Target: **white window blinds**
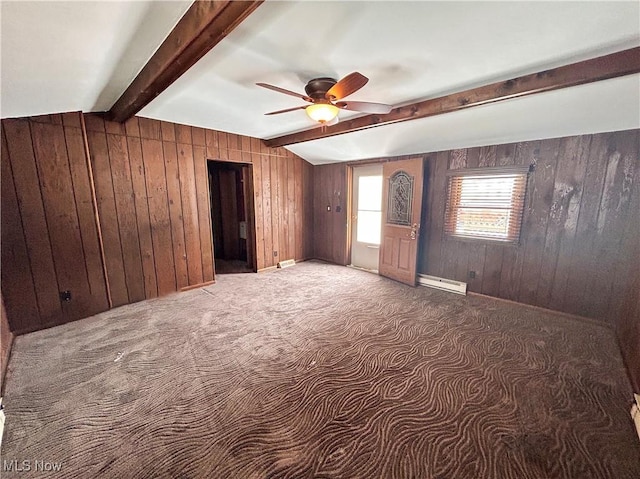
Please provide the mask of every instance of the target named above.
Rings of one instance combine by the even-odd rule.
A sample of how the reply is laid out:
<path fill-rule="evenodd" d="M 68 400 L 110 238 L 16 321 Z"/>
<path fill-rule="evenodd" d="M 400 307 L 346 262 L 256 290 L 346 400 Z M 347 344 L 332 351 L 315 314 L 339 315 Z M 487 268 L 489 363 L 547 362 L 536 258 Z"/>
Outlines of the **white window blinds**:
<path fill-rule="evenodd" d="M 448 193 L 445 211 L 445 234 L 453 237 L 483 239 L 512 243 L 519 241 L 526 192 L 528 167 L 513 167 L 509 168 L 485 168 L 462 170 L 451 170 L 448 174 Z"/>

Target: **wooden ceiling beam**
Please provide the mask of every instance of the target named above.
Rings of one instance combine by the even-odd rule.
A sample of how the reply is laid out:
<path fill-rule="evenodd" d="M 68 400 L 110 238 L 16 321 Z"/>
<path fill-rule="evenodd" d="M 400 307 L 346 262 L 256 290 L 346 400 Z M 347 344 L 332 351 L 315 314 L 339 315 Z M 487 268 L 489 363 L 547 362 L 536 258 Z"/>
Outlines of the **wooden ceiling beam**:
<path fill-rule="evenodd" d="M 375 127 L 443 114 L 514 98 L 595 82 L 640 72 L 640 46 L 627 50 L 508 80 L 436 98 L 421 101 L 399 107 L 384 115 L 368 115 L 344 121 L 330 127 L 312 129 L 264 140 L 265 145 L 274 148 L 354 132 Z"/>
<path fill-rule="evenodd" d="M 263 2 L 263 0 L 249 1 L 223 0 L 204 1 L 196 0 L 187 11 L 137 76 L 108 112 L 106 116 L 109 120 L 123 122 L 132 117 L 167 88 L 209 51 L 223 39 Z"/>

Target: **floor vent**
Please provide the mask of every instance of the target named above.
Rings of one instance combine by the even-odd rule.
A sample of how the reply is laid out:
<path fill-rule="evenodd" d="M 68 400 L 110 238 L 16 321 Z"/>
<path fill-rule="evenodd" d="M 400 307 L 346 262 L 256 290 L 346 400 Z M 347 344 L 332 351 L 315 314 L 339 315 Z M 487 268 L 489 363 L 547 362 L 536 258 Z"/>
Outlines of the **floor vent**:
<path fill-rule="evenodd" d="M 418 281 L 421 285 L 433 288 L 455 293 L 457 294 L 466 295 L 467 283 L 457 281 L 433 276 L 419 274 L 418 277 Z"/>
<path fill-rule="evenodd" d="M 280 268 L 284 268 L 288 267 L 293 266 L 296 264 L 294 259 L 288 259 L 290 260 L 286 260 L 278 262 L 277 267 Z"/>

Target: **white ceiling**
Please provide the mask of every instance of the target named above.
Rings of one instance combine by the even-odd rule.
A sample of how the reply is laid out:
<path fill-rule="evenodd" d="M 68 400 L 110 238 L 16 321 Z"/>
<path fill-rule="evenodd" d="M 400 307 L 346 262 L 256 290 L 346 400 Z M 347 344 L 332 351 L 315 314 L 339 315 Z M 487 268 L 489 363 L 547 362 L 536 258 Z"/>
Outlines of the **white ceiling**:
<path fill-rule="evenodd" d="M 511 142 L 622 130 L 640 127 L 640 74 L 623 77 L 561 90 L 534 95 L 438 116 L 409 121 L 399 124 L 378 127 L 344 135 L 292 145 L 287 148 L 314 164 L 331 163 L 338 157 L 342 161 L 440 151 L 458 148 L 503 144 Z"/>
<path fill-rule="evenodd" d="M 320 76 L 340 77 L 357 70 L 370 78 L 369 84 L 348 99 L 389 103 L 395 106 L 443 95 L 640 45 L 640 2 L 497 2 L 307 1 L 301 2 L 266 1 L 226 38 L 139 114 L 144 116 L 263 138 L 269 138 L 314 126 L 302 111 L 267 117 L 264 112 L 302 105 L 297 99 L 255 86 L 256 81 L 266 82 L 302 93 L 307 80 Z M 108 109 L 188 7 L 190 2 L 2 2 L 2 118 L 70 110 L 99 111 Z M 635 75 L 452 113 L 289 146 L 290 150 L 315 164 L 597 132 L 640 127 L 640 76 Z M 341 111 L 341 119 L 355 115 Z"/>
<path fill-rule="evenodd" d="M 192 3 L 191 1 L 157 1 L 147 0 L 125 1 L 2 1 L 0 5 L 1 82 L 0 111 L 3 118 L 71 111 L 107 111 L 131 82 Z"/>

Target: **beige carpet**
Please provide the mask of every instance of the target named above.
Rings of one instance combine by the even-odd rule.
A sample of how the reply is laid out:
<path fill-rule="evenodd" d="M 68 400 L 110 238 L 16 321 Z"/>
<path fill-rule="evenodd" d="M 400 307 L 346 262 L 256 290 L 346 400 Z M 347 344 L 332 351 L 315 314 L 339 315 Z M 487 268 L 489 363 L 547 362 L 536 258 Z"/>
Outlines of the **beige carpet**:
<path fill-rule="evenodd" d="M 95 317 L 16 338 L 6 386 L 7 425 L 1 453 L 4 461 L 61 463 L 59 473 L 3 473 L 1 477 L 128 478 L 497 478 L 640 478 L 640 446 L 627 409 L 632 397 L 612 332 L 603 327 L 484 298 L 458 296 L 421 287 L 410 288 L 365 272 L 321 263 L 303 263 L 291 268 L 261 274 L 225 275 L 213 286 L 116 309 Z"/>

